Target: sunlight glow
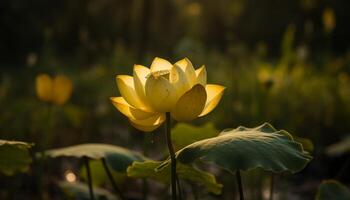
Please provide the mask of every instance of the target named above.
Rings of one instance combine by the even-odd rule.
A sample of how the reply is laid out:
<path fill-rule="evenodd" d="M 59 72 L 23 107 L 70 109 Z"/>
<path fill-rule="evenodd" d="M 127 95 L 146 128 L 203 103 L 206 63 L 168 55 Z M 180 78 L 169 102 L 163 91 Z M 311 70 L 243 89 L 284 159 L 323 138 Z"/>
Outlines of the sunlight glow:
<path fill-rule="evenodd" d="M 71 182 L 69 183 L 75 182 L 77 177 L 76 176 L 71 170 L 67 170 L 64 174 L 65 174 L 65 177 L 66 181 Z"/>

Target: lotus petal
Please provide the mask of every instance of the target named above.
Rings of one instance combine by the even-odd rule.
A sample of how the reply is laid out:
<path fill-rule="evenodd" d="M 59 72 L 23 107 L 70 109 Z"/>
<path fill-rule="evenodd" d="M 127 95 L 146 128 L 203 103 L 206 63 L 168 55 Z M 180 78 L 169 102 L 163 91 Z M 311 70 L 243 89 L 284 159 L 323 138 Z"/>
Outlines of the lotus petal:
<path fill-rule="evenodd" d="M 188 121 L 196 118 L 202 112 L 206 102 L 207 96 L 205 89 L 202 85 L 198 84 L 197 84 L 190 90 L 183 95 L 177 102 L 174 108 L 171 113 L 172 116 L 175 120 L 180 121 Z"/>
<path fill-rule="evenodd" d="M 212 111 L 217 105 L 219 102 L 223 94 L 225 87 L 219 85 L 211 84 L 207 84 L 205 88 L 207 94 L 207 98 L 203 112 L 199 115 L 200 117 L 205 115 Z"/>

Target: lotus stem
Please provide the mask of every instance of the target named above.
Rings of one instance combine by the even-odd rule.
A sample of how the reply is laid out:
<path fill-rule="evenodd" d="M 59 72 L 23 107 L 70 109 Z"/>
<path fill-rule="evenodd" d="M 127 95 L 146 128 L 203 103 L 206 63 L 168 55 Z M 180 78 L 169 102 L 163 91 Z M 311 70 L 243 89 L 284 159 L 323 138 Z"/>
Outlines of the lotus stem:
<path fill-rule="evenodd" d="M 104 167 L 104 169 L 109 179 L 112 184 L 114 190 L 119 196 L 121 200 L 125 200 L 125 198 L 123 194 L 117 185 L 113 177 L 106 161 L 105 158 L 102 158 L 102 162 Z"/>
<path fill-rule="evenodd" d="M 335 178 L 339 180 L 346 170 L 346 168 L 347 170 L 350 164 L 350 157 L 348 157 L 345 162 L 338 171 L 338 173 L 337 173 Z"/>
<path fill-rule="evenodd" d="M 170 157 L 171 161 L 171 188 L 172 194 L 171 192 L 172 198 L 172 200 L 176 200 L 177 199 L 176 180 L 176 159 L 174 150 L 171 138 L 171 117 L 169 112 L 167 112 L 166 115 L 166 140 Z"/>
<path fill-rule="evenodd" d="M 194 200 L 199 200 L 199 197 L 198 192 L 196 186 L 192 183 L 190 183 L 191 188 L 193 195 Z"/>
<path fill-rule="evenodd" d="M 84 157 L 84 161 L 87 173 L 87 179 L 89 188 L 90 200 L 94 200 L 94 196 L 92 182 L 91 172 L 90 170 L 89 159 L 88 157 Z"/>
<path fill-rule="evenodd" d="M 143 200 L 147 200 L 148 194 L 148 182 L 146 178 L 142 179 L 142 187 L 143 193 L 142 191 L 143 195 L 142 198 Z"/>
<path fill-rule="evenodd" d="M 54 104 L 50 104 L 48 110 L 48 121 L 49 119 L 48 126 L 48 133 L 44 134 L 46 136 L 45 141 L 44 149 L 48 149 L 51 144 L 53 139 L 54 139 L 55 133 L 55 128 L 54 130 L 55 122 L 55 108 L 56 108 Z"/>
<path fill-rule="evenodd" d="M 274 186 L 274 174 L 271 174 L 270 181 L 270 195 L 269 200 L 273 200 Z"/>
<path fill-rule="evenodd" d="M 241 178 L 240 170 L 237 170 L 236 173 L 236 175 L 238 186 L 240 196 L 240 200 L 244 200 L 244 196 L 242 183 Z"/>
<path fill-rule="evenodd" d="M 179 176 L 176 174 L 176 179 L 177 187 L 179 194 L 179 199 L 182 200 L 183 200 L 182 190 L 181 189 Z"/>
<path fill-rule="evenodd" d="M 144 135 L 142 148 L 143 150 L 143 155 L 147 156 L 145 157 L 149 156 L 149 145 L 151 137 L 151 134 L 146 132 L 144 132 L 143 135 Z M 145 200 L 147 200 L 149 190 L 148 192 L 148 182 L 146 178 L 143 178 L 142 181 L 142 185 L 143 195 L 142 199 Z"/>

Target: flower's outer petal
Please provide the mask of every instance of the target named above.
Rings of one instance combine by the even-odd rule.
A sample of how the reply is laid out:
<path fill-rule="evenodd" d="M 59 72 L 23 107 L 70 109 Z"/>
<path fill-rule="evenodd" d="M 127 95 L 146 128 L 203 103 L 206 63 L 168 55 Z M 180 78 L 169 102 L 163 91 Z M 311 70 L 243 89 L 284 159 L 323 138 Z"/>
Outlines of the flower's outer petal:
<path fill-rule="evenodd" d="M 151 132 L 158 128 L 161 124 L 149 126 L 145 126 L 136 124 L 131 121 L 130 120 L 130 124 L 135 128 L 141 131 L 146 132 Z"/>
<path fill-rule="evenodd" d="M 195 71 L 197 80 L 197 83 L 202 84 L 200 85 L 206 86 L 207 80 L 207 72 L 205 67 L 203 64 L 203 66 Z"/>
<path fill-rule="evenodd" d="M 205 89 L 207 94 L 207 98 L 203 112 L 199 115 L 200 117 L 205 115 L 212 111 L 217 105 L 219 102 L 222 96 L 225 89 L 226 88 L 220 85 L 210 84 L 208 84 Z"/>
<path fill-rule="evenodd" d="M 154 115 L 156 113 L 152 113 L 141 110 L 133 107 L 127 103 L 123 97 L 112 97 L 110 98 L 114 106 L 123 114 L 129 118 L 138 119 L 140 120 L 148 118 Z"/>
<path fill-rule="evenodd" d="M 176 101 L 186 92 L 191 88 L 191 86 L 184 71 L 178 66 L 176 65 L 175 64 L 170 72 L 169 79 L 171 84 L 172 84 L 176 91 Z"/>
<path fill-rule="evenodd" d="M 157 113 L 148 118 L 140 120 L 139 119 L 135 119 L 129 118 L 130 121 L 136 124 L 144 126 L 149 126 L 158 125 L 162 123 L 165 119 L 165 114 L 163 113 Z"/>
<path fill-rule="evenodd" d="M 176 120 L 179 121 L 188 121 L 196 118 L 203 111 L 207 97 L 207 95 L 205 89 L 202 85 L 198 84 L 192 87 L 192 88 L 182 96 L 180 98 L 177 102 L 175 107 L 174 108 L 171 112 L 172 117 Z"/>
<path fill-rule="evenodd" d="M 53 85 L 53 81 L 52 80 L 48 74 L 39 74 L 36 78 L 36 91 L 38 98 L 42 101 L 43 101 L 47 102 L 52 100 Z"/>
<path fill-rule="evenodd" d="M 146 109 L 143 103 L 140 99 L 136 92 L 134 85 L 134 81 L 133 77 L 126 75 L 118 75 L 117 77 L 116 75 L 116 80 L 119 91 L 122 97 L 132 106 L 139 109 L 143 109 L 146 110 Z"/>
<path fill-rule="evenodd" d="M 153 72 L 164 71 L 170 71 L 173 65 L 168 61 L 164 59 L 157 57 L 155 57 L 151 65 L 150 69 L 153 74 Z"/>
<path fill-rule="evenodd" d="M 145 87 L 146 97 L 151 108 L 156 112 L 161 112 L 159 113 L 167 112 L 171 111 L 171 110 L 175 104 L 177 99 L 177 95 L 176 91 L 174 87 L 169 81 L 169 80 L 161 75 L 160 76 L 156 76 L 152 74 L 147 79 Z"/>
<path fill-rule="evenodd" d="M 190 84 L 190 87 L 192 87 L 197 83 L 196 79 L 196 75 L 195 70 L 191 62 L 188 58 L 185 58 L 179 61 L 174 64 L 175 65 L 179 66 L 185 73 L 188 80 Z"/>
<path fill-rule="evenodd" d="M 145 132 L 150 132 L 156 129 L 157 128 L 164 122 L 165 118 L 165 114 L 157 114 L 149 118 L 142 120 L 131 119 L 129 118 L 130 123 L 137 129 L 138 129 Z"/>
<path fill-rule="evenodd" d="M 73 84 L 71 80 L 67 77 L 63 75 L 58 75 L 54 78 L 53 83 L 53 97 L 52 101 L 57 104 L 60 105 L 64 104 L 70 97 L 72 93 L 73 88 Z"/>
<path fill-rule="evenodd" d="M 133 72 L 133 76 L 135 89 L 138 96 L 146 108 L 148 108 L 144 110 L 151 111 L 152 111 L 148 103 L 145 93 L 145 86 L 147 79 L 147 78 L 150 74 L 150 69 L 144 66 L 140 65 L 134 65 Z"/>

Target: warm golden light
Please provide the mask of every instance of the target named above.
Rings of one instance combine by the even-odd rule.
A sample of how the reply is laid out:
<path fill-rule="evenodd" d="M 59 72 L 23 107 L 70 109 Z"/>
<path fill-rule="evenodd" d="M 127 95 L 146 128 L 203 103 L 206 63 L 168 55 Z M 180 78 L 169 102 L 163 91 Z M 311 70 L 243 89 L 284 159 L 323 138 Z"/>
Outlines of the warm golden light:
<path fill-rule="evenodd" d="M 115 107 L 123 114 L 128 117 L 132 125 L 138 129 L 146 132 L 153 131 L 165 121 L 165 113 L 169 112 L 174 119 L 178 121 L 189 121 L 207 114 L 211 112 L 218 104 L 223 94 L 225 87 L 214 84 L 207 84 L 207 74 L 205 66 L 195 69 L 189 59 L 185 58 L 173 64 L 162 58 L 156 57 L 149 68 L 141 65 L 134 65 L 133 76 L 123 75 L 117 75 L 116 80 L 121 97 L 111 97 L 111 100 Z"/>
<path fill-rule="evenodd" d="M 57 75 L 56 77 L 52 77 L 47 74 L 39 74 L 36 78 L 36 92 L 38 97 L 41 101 L 54 103 L 58 105 L 62 105 L 66 102 L 67 102 L 70 97 L 72 93 L 73 88 L 73 84 L 72 82 L 67 76 L 63 75 Z"/>
<path fill-rule="evenodd" d="M 326 8 L 323 12 L 323 17 L 322 15 L 323 20 L 324 28 L 327 33 L 329 33 L 333 31 L 333 30 L 336 26 L 336 18 L 334 10 L 331 8 Z"/>
<path fill-rule="evenodd" d="M 71 183 L 76 181 L 77 177 L 76 176 L 71 170 L 67 170 L 65 173 L 65 177 L 66 181 Z"/>
<path fill-rule="evenodd" d="M 187 7 L 187 11 L 189 15 L 196 16 L 200 15 L 202 10 L 201 5 L 199 3 L 193 2 L 194 3 L 190 3 Z"/>

